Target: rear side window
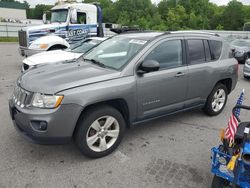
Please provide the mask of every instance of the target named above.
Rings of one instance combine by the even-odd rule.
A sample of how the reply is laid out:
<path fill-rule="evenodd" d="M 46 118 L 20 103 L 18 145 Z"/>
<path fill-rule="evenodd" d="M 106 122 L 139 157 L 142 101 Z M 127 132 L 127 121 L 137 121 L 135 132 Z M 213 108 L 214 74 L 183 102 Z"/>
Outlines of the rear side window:
<path fill-rule="evenodd" d="M 204 44 L 205 54 L 206 58 L 206 62 L 207 60 L 208 62 L 212 60 L 210 49 L 209 45 L 207 40 L 203 40 Z"/>
<path fill-rule="evenodd" d="M 222 49 L 222 42 L 220 41 L 210 40 L 209 43 L 211 51 L 212 59 L 213 60 L 218 60 L 220 58 Z"/>
<path fill-rule="evenodd" d="M 206 61 L 205 51 L 204 49 L 203 40 L 195 39 L 193 40 L 189 40 L 187 41 L 188 45 L 188 49 L 189 59 L 190 64 L 197 64 L 202 63 Z"/>

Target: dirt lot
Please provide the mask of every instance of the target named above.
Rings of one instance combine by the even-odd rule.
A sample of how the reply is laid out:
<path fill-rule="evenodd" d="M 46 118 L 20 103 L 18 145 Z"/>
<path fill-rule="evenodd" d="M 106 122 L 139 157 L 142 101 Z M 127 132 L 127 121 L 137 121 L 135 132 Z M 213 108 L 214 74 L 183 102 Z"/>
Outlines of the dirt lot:
<path fill-rule="evenodd" d="M 210 172 L 210 149 L 219 143 L 219 129 L 225 127 L 234 105 L 242 89 L 246 88 L 246 94 L 244 103 L 250 105 L 250 80 L 245 80 L 242 75 L 242 65 L 237 87 L 229 97 L 228 103 L 224 111 L 220 116 L 214 117 L 208 117 L 198 110 L 184 113 L 177 115 L 152 121 L 132 129 L 128 130 L 120 147 L 111 155 L 101 159 L 94 160 L 88 159 L 81 155 L 75 146 L 73 142 L 67 145 L 53 146 L 36 145 L 28 142 L 18 135 L 13 126 L 9 116 L 8 105 L 8 100 L 11 95 L 14 83 L 20 72 L 21 63 L 22 59 L 19 55 L 17 49 L 18 47 L 16 43 L 10 44 L 0 43 L 0 143 L 0 188 L 18 187 L 25 188 L 49 187 L 53 188 L 58 187 L 72 188 L 85 187 L 141 187 L 192 188 L 209 188 L 211 184 L 212 176 Z M 250 115 L 243 111 L 241 117 L 246 119 Z"/>

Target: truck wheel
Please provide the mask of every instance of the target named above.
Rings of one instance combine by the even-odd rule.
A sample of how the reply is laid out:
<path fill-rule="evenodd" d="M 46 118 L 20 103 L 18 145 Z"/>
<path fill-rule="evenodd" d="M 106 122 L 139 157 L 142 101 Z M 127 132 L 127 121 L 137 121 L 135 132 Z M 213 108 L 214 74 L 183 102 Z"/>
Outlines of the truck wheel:
<path fill-rule="evenodd" d="M 125 123 L 124 119 L 122 115 L 119 111 L 112 107 L 108 106 L 100 106 L 92 108 L 82 115 L 78 123 L 76 131 L 74 136 L 76 144 L 82 153 L 86 156 L 92 158 L 98 158 L 103 157 L 113 152 L 117 148 L 121 141 L 124 134 L 125 128 Z"/>
<path fill-rule="evenodd" d="M 212 188 L 227 188 L 229 186 L 229 182 L 226 180 L 225 180 L 222 178 L 215 175 L 213 179 L 212 186 Z"/>
<path fill-rule="evenodd" d="M 228 92 L 226 86 L 220 83 L 216 85 L 208 97 L 205 105 L 204 109 L 203 109 L 205 113 L 211 116 L 215 116 L 220 114 L 223 110 L 226 104 L 228 96 Z"/>

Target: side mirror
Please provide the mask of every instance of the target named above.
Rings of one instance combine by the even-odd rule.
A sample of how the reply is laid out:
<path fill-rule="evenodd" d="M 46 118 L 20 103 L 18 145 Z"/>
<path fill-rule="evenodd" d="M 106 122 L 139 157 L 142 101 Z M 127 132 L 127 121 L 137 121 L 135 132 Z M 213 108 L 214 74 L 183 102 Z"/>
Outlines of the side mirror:
<path fill-rule="evenodd" d="M 75 24 L 77 23 L 77 11 L 78 10 L 74 9 L 71 11 L 70 18 L 70 23 Z"/>
<path fill-rule="evenodd" d="M 45 12 L 43 14 L 43 23 L 46 24 L 47 24 L 47 16 Z"/>
<path fill-rule="evenodd" d="M 160 66 L 159 62 L 158 62 L 154 60 L 147 60 L 145 61 L 140 65 L 138 71 L 136 71 L 140 74 L 142 74 L 150 72 L 158 71 L 160 67 Z"/>

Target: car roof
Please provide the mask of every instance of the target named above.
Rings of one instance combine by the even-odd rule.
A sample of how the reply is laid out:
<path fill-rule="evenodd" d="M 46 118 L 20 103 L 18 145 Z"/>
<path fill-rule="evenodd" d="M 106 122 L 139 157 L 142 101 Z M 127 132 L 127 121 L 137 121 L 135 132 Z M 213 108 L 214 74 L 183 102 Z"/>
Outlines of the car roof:
<path fill-rule="evenodd" d="M 198 31 L 176 31 L 158 32 L 146 32 L 144 31 L 140 32 L 136 31 L 138 32 L 127 32 L 119 35 L 127 36 L 125 37 L 132 38 L 146 40 L 151 40 L 151 39 L 156 37 L 166 35 L 164 36 L 169 36 L 169 37 L 178 35 L 179 36 L 188 36 L 207 37 L 214 37 L 218 39 L 222 39 L 221 38 L 218 34 L 208 32 Z"/>
<path fill-rule="evenodd" d="M 138 39 L 145 40 L 149 40 L 156 37 L 161 35 L 165 33 L 163 32 L 126 32 L 128 33 L 119 34 L 128 38 Z"/>

